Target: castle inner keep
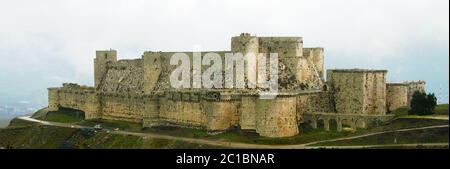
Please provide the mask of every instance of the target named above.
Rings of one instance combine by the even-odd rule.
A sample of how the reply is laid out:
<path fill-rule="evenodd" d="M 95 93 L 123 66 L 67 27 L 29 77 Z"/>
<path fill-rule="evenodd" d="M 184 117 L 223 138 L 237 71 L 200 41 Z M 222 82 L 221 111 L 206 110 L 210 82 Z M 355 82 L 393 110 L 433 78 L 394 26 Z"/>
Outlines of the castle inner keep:
<path fill-rule="evenodd" d="M 285 137 L 299 135 L 299 125 L 303 123 L 310 124 L 314 129 L 321 125 L 327 130 L 331 130 L 331 124 L 335 124 L 336 130 L 341 131 L 344 125 L 354 129 L 359 128 L 365 128 L 377 122 L 387 120 L 393 116 L 388 113 L 397 108 L 409 106 L 413 91 L 425 91 L 425 81 L 419 81 L 396 83 L 386 83 L 387 70 L 351 69 L 339 69 L 327 70 L 325 82 L 324 61 L 324 49 L 319 47 L 313 48 L 303 47 L 303 37 L 259 37 L 244 33 L 231 39 L 231 51 L 202 51 L 202 55 L 210 52 L 219 53 L 223 58 L 225 53 L 278 53 L 278 94 L 275 99 L 260 99 L 256 88 L 228 89 L 176 89 L 171 87 L 169 75 L 177 66 L 170 64 L 170 58 L 175 52 L 144 52 L 141 58 L 128 60 L 118 60 L 116 50 L 96 51 L 96 56 L 94 60 L 94 86 L 83 86 L 72 83 L 64 83 L 62 87 L 48 88 L 48 109 L 70 108 L 85 111 L 85 119 L 97 119 L 116 120 L 140 123 L 144 127 L 167 126 L 173 126 L 205 129 L 211 133 L 222 132 L 232 128 L 237 128 L 254 131 L 262 136 L 271 137 Z M 193 52 L 185 52 L 190 58 L 192 63 Z M 208 66 L 201 66 L 202 71 Z"/>

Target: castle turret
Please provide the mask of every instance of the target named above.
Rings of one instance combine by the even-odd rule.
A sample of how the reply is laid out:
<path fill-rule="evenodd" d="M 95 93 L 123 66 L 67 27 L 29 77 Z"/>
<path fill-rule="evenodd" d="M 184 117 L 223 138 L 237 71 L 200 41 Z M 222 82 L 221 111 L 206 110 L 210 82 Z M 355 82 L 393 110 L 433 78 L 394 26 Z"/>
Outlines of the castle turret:
<path fill-rule="evenodd" d="M 303 48 L 303 57 L 309 61 L 315 74 L 321 78 L 323 78 L 324 74 L 324 48 L 318 47 L 314 48 Z"/>
<path fill-rule="evenodd" d="M 231 42 L 231 51 L 235 54 L 240 53 L 244 56 L 248 56 L 244 58 L 244 72 L 246 72 L 244 76 L 245 88 L 252 88 L 256 87 L 256 83 L 257 79 L 256 80 L 257 66 L 257 56 L 259 52 L 259 42 L 258 37 L 250 35 L 249 33 L 243 33 L 239 35 L 241 36 L 232 37 Z M 251 86 L 251 87 L 248 85 L 248 81 L 252 81 L 253 82 Z M 237 66 L 238 64 L 239 60 L 235 60 L 236 64 Z M 225 81 L 233 81 L 232 79 L 228 79 Z M 253 55 L 253 58 L 249 57 Z M 252 75 L 248 74 L 251 72 Z M 253 68 L 249 70 L 248 68 Z M 227 64 L 224 65 L 227 66 Z"/>
<path fill-rule="evenodd" d="M 237 53 L 239 52 L 245 55 L 245 54 L 249 53 L 253 53 L 257 54 L 259 51 L 259 46 L 258 37 L 250 35 L 251 34 L 246 33 L 242 33 L 240 36 L 232 37 L 231 44 L 231 50 L 233 53 Z"/>
<path fill-rule="evenodd" d="M 117 60 L 117 54 L 116 50 L 106 50 L 102 51 L 96 51 L 96 57 L 94 60 L 94 87 L 95 85 L 96 89 L 101 82 L 102 77 L 103 78 L 106 73 L 107 69 L 107 64 L 110 62 L 116 62 Z"/>
<path fill-rule="evenodd" d="M 306 79 L 302 75 L 303 66 L 304 67 L 309 64 L 302 58 L 303 54 L 303 42 L 302 37 L 259 37 L 259 52 L 268 54 L 271 53 L 277 53 L 279 62 L 278 65 L 279 73 L 278 71 L 279 79 L 279 88 L 287 90 L 294 90 L 300 88 L 300 82 L 302 82 Z"/>

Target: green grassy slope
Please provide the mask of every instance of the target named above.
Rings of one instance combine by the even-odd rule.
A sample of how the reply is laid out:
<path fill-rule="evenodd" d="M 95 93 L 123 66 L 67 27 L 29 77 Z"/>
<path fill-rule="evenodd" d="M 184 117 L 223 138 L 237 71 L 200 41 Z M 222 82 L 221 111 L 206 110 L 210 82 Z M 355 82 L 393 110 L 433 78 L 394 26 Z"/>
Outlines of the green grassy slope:
<path fill-rule="evenodd" d="M 437 105 L 435 109 L 435 114 L 440 115 L 449 115 L 449 104 L 439 104 L 441 105 Z"/>
<path fill-rule="evenodd" d="M 70 148 L 99 149 L 118 149 L 125 148 L 129 149 L 140 148 L 165 148 L 169 149 L 188 148 L 192 148 L 196 149 L 201 148 L 219 148 L 221 147 L 216 147 L 197 144 L 186 142 L 170 140 L 146 138 L 135 136 L 112 134 L 102 131 L 95 132 L 94 130 L 84 129 L 65 128 L 61 127 L 47 126 L 15 119 L 9 127 L 5 129 L 0 129 L 0 148 L 15 148 L 19 149 L 24 148 L 43 148 L 47 149 Z"/>
<path fill-rule="evenodd" d="M 312 145 L 310 146 L 345 146 L 366 145 L 389 144 L 398 144 L 421 143 L 448 143 L 449 139 L 449 128 L 436 128 L 432 129 L 418 130 L 412 131 L 400 132 L 388 133 L 360 138 L 348 140 L 343 140 L 339 141 L 329 142 Z"/>
<path fill-rule="evenodd" d="M 356 145 L 362 145 L 385 144 L 396 144 L 419 143 L 449 143 L 449 127 L 445 128 L 440 128 L 420 130 L 413 131 L 399 132 L 388 133 L 361 138 L 331 142 L 322 143 L 311 146 L 333 146 Z M 414 118 L 408 118 L 411 117 L 407 115 L 407 109 L 401 108 L 393 112 L 398 117 L 384 125 L 365 131 L 369 133 L 372 132 L 385 131 L 408 128 L 412 128 L 429 126 L 438 125 L 449 125 L 449 120 L 426 119 L 418 117 Z M 435 114 L 430 116 L 443 116 L 448 115 L 448 104 L 442 104 L 437 106 L 435 110 Z"/>
<path fill-rule="evenodd" d="M 62 108 L 56 111 L 49 111 L 45 108 L 34 113 L 32 117 L 37 119 L 49 121 L 67 123 L 72 123 L 79 122 L 83 120 L 84 120 L 84 112 L 77 110 L 65 108 Z"/>

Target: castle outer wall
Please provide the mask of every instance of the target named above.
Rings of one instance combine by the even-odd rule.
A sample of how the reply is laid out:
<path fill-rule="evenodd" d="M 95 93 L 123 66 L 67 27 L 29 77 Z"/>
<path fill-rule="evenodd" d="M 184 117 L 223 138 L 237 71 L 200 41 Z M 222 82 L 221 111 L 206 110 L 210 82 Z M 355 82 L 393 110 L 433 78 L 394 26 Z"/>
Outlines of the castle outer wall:
<path fill-rule="evenodd" d="M 142 123 L 143 127 L 164 126 L 179 126 L 205 129 L 211 132 L 220 132 L 230 128 L 239 126 L 243 129 L 254 130 L 262 136 L 273 137 L 285 137 L 299 134 L 298 126 L 302 117 L 301 111 L 314 111 L 323 110 L 330 111 L 333 109 L 329 101 L 323 98 L 330 98 L 329 93 L 320 91 L 281 95 L 275 99 L 259 99 L 259 95 L 250 95 L 242 96 L 237 94 L 227 95 L 221 95 L 218 93 L 210 93 L 202 94 L 194 92 L 171 92 L 159 93 L 152 95 L 123 95 L 119 94 L 109 95 L 104 95 L 92 92 L 92 90 L 85 91 L 84 87 L 71 84 L 66 84 L 57 90 L 53 88 L 49 88 L 49 108 L 55 110 L 59 107 L 64 107 L 77 109 L 85 112 L 86 119 L 98 119 L 117 120 Z"/>
<path fill-rule="evenodd" d="M 67 83 L 58 88 L 49 88 L 49 109 L 54 110 L 65 107 L 84 111 L 86 119 L 97 119 L 116 120 L 140 123 L 145 127 L 164 126 L 175 126 L 205 129 L 212 133 L 220 132 L 237 127 L 244 130 L 252 130 L 265 137 L 286 137 L 300 134 L 299 125 L 303 123 L 308 123 L 317 128 L 318 121 L 323 120 L 327 131 L 332 120 L 336 121 L 338 130 L 347 125 L 353 128 L 366 128 L 371 121 L 384 120 L 389 117 L 386 113 L 388 103 L 399 102 L 394 95 L 387 95 L 390 91 L 386 84 L 387 70 L 348 69 L 327 70 L 327 81 L 324 80 L 324 48 L 304 48 L 302 37 L 258 37 L 247 34 L 242 34 L 231 39 L 231 51 L 210 51 L 219 54 L 222 60 L 222 67 L 227 67 L 224 62 L 225 53 L 278 53 L 279 69 L 278 89 L 279 93 L 275 99 L 259 99 L 258 89 L 245 88 L 241 89 L 173 89 L 170 84 L 170 73 L 174 71 L 177 65 L 170 65 L 170 57 L 176 52 L 145 52 L 140 59 L 122 60 L 117 60 L 117 52 L 113 50 L 97 51 L 94 61 L 94 86 L 90 87 Z M 424 86 L 417 84 L 408 85 L 408 91 L 421 90 Z M 191 71 L 194 63 L 199 63 L 193 58 L 194 52 L 186 52 L 190 60 Z M 200 68 L 203 73 L 210 66 L 201 64 Z M 202 56 L 209 52 L 201 52 Z"/>

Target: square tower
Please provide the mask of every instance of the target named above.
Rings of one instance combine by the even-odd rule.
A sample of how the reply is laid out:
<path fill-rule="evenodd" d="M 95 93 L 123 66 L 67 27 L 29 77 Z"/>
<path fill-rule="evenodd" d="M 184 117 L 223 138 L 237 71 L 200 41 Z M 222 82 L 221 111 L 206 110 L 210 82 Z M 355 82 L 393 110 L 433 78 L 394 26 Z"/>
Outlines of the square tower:
<path fill-rule="evenodd" d="M 107 64 L 111 62 L 116 62 L 117 60 L 117 51 L 115 50 L 109 49 L 111 50 L 106 50 L 96 51 L 96 57 L 94 60 L 94 87 L 95 85 L 96 89 L 101 82 L 102 77 L 103 78 L 106 73 L 107 69 Z"/>
<path fill-rule="evenodd" d="M 335 69 L 333 70 L 327 70 L 327 80 L 334 94 L 334 98 L 336 106 L 337 113 L 346 114 L 354 114 L 377 115 L 386 115 L 386 76 L 387 70 L 378 70 L 356 69 Z"/>

